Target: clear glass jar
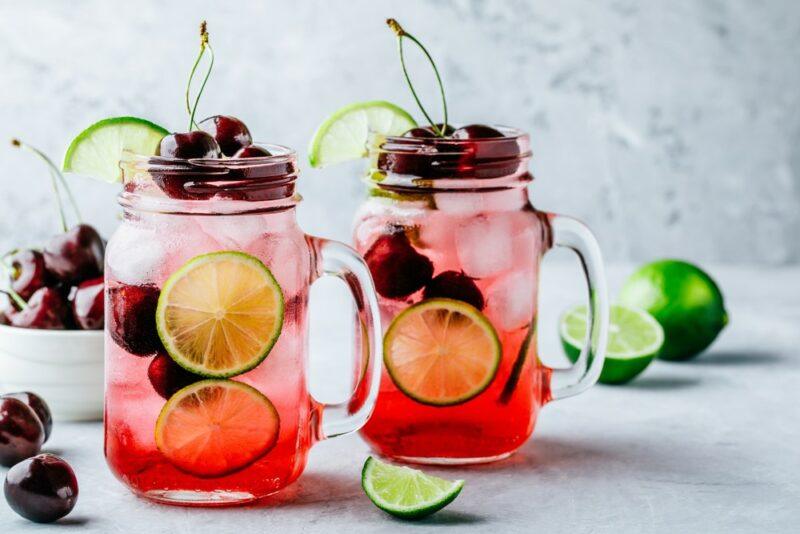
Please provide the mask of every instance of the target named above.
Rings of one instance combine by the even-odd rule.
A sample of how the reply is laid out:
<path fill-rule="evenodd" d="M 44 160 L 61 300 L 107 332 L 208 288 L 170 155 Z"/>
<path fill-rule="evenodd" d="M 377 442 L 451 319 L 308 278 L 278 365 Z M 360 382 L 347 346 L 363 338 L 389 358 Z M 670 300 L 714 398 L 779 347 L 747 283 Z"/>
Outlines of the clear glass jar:
<path fill-rule="evenodd" d="M 247 159 L 179 160 L 128 155 L 123 162 L 124 189 L 119 198 L 125 219 L 109 242 L 106 257 L 106 375 L 105 454 L 112 473 L 137 494 L 159 502 L 205 506 L 235 504 L 255 500 L 280 490 L 298 477 L 306 464 L 308 449 L 318 440 L 358 430 L 367 418 L 376 398 L 380 367 L 376 299 L 367 268 L 359 256 L 347 245 L 306 235 L 298 225 L 295 217 L 297 168 L 295 152 L 282 146 L 264 145 L 273 156 Z M 156 322 L 156 306 L 168 280 L 200 256 L 233 251 L 232 259 L 246 258 L 250 265 L 268 268 L 279 287 L 283 303 L 282 326 L 266 358 L 249 371 L 223 378 L 188 372 L 166 348 Z M 323 274 L 339 277 L 350 287 L 356 303 L 356 316 L 361 328 L 355 344 L 356 366 L 364 370 L 348 410 L 319 403 L 308 393 L 306 375 L 308 338 L 307 311 L 310 285 Z M 234 308 L 217 306 L 229 293 L 248 298 L 249 286 L 241 287 L 250 278 L 221 278 L 218 273 L 212 283 L 196 286 L 203 299 L 206 291 L 217 299 L 203 308 L 209 320 L 227 328 L 224 339 L 233 354 L 234 343 L 227 338 Z"/>
<path fill-rule="evenodd" d="M 468 140 L 440 138 L 375 137 L 371 140 L 368 194 L 355 218 L 354 245 L 368 262 L 378 292 L 384 333 L 384 368 L 376 411 L 361 433 L 374 450 L 383 455 L 407 461 L 426 463 L 476 463 L 505 458 L 530 437 L 540 408 L 548 401 L 581 392 L 597 381 L 605 351 L 608 308 L 599 247 L 587 228 L 572 218 L 537 211 L 528 200 L 530 147 L 528 135 L 519 130 L 497 127 L 506 137 Z M 540 261 L 553 245 L 574 249 L 585 267 L 590 299 L 591 342 L 572 369 L 558 371 L 544 366 L 537 356 L 536 335 Z"/>

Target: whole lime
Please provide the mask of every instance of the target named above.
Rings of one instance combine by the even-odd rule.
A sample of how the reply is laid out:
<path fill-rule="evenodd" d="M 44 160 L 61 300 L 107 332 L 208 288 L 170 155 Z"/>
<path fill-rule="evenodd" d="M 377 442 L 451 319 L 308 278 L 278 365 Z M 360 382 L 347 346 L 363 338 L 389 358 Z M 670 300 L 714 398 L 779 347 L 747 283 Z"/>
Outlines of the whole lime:
<path fill-rule="evenodd" d="M 658 357 L 667 360 L 685 360 L 695 357 L 711 344 L 729 321 L 724 305 L 722 293 L 712 278 L 700 268 L 687 262 L 678 260 L 660 260 L 642 266 L 627 279 L 620 293 L 619 302 L 624 305 L 638 307 L 647 311 L 664 327 L 665 341 Z"/>

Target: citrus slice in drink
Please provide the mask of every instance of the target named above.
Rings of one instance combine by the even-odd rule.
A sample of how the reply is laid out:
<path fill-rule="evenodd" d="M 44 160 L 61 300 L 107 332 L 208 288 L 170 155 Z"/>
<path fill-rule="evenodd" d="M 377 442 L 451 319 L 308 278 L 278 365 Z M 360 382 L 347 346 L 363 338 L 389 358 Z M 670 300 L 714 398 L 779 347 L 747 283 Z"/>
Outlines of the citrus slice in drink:
<path fill-rule="evenodd" d="M 168 279 L 161 291 L 156 312 L 156 324 L 160 338 L 170 356 L 182 367 L 200 376 L 225 378 L 235 376 L 254 368 L 265 359 L 277 340 L 282 328 L 284 312 L 284 300 L 280 286 L 268 268 L 257 258 L 241 252 L 225 251 L 197 256 L 189 261 Z"/>
<path fill-rule="evenodd" d="M 501 358 L 501 345 L 496 332 L 486 317 L 473 306 L 461 301 L 443 298 L 437 298 L 424 301 L 408 308 L 395 317 L 384 337 L 384 358 L 387 371 L 398 388 L 405 394 L 421 403 L 438 406 L 447 406 L 463 403 L 475 397 L 485 390 L 495 377 Z"/>
<path fill-rule="evenodd" d="M 368 101 L 350 104 L 336 111 L 319 126 L 313 137 L 309 146 L 309 162 L 314 167 L 320 167 L 345 161 L 362 158 L 367 155 L 367 143 L 371 132 L 391 136 L 400 135 L 417 125 L 409 113 L 387 101 Z"/>
<path fill-rule="evenodd" d="M 362 487 L 368 497 L 377 507 L 394 516 L 406 519 L 420 519 L 441 509 L 453 501 L 460 493 L 464 485 L 464 480 L 451 481 L 428 475 L 421 471 L 403 466 L 395 466 L 380 461 L 372 457 L 368 457 L 362 470 Z"/>
<path fill-rule="evenodd" d="M 628 382 L 643 371 L 659 353 L 665 338 L 663 328 L 649 313 L 640 309 L 613 304 L 610 309 L 609 336 L 606 355 L 599 381 L 608 384 L 617 384 Z M 560 335 L 565 352 L 572 362 L 576 362 L 584 343 L 587 325 L 587 308 L 583 304 L 567 310 L 560 318 Z"/>
<path fill-rule="evenodd" d="M 280 425 L 279 413 L 269 399 L 253 387 L 243 383 L 229 380 L 210 379 L 201 381 L 181 389 L 173 395 L 162 409 L 156 424 L 155 439 L 158 450 L 176 467 L 190 474 L 203 477 L 217 477 L 233 473 L 251 464 L 271 450 L 278 441 Z"/>
<path fill-rule="evenodd" d="M 126 116 L 109 118 L 96 122 L 78 134 L 68 147 L 63 162 L 63 170 L 89 176 L 104 181 L 112 183 L 121 181 L 122 173 L 119 163 L 122 158 L 123 150 L 142 155 L 155 155 L 162 138 L 169 133 L 165 128 L 144 119 Z"/>

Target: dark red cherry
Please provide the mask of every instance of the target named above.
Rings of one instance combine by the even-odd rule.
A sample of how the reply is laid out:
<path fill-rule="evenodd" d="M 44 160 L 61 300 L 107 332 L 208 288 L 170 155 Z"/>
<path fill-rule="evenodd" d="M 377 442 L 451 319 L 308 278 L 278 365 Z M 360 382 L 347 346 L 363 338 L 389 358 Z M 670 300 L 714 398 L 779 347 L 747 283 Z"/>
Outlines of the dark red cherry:
<path fill-rule="evenodd" d="M 70 310 L 62 293 L 53 287 L 44 287 L 37 290 L 29 300 L 26 308 L 9 312 L 9 320 L 13 326 L 24 328 L 60 330 L 68 329 L 71 324 Z"/>
<path fill-rule="evenodd" d="M 63 517 L 72 511 L 78 499 L 79 489 L 74 471 L 66 461 L 52 454 L 40 454 L 19 463 L 9 470 L 4 485 L 4 493 L 9 506 L 20 516 L 37 523 L 51 523 Z"/>
<path fill-rule="evenodd" d="M 200 128 L 212 136 L 218 144 L 223 154 L 229 157 L 233 155 L 242 148 L 251 145 L 253 141 L 250 131 L 242 121 L 232 116 L 216 115 L 202 120 L 199 124 Z"/>
<path fill-rule="evenodd" d="M 159 352 L 156 357 L 152 360 L 148 368 L 148 377 L 154 390 L 164 399 L 168 399 L 179 390 L 204 378 L 186 370 L 180 366 L 167 354 L 163 352 Z"/>
<path fill-rule="evenodd" d="M 23 402 L 31 408 L 38 417 L 43 426 L 45 434 L 44 437 L 44 443 L 48 440 L 51 434 L 53 425 L 51 412 L 47 404 L 41 396 L 31 392 L 15 392 L 2 395 L 0 398 L 13 398 Z"/>
<path fill-rule="evenodd" d="M 160 291 L 155 285 L 147 285 L 120 285 L 108 288 L 108 330 L 111 337 L 117 344 L 130 353 L 139 356 L 150 356 L 162 347 L 157 331 L 155 315 Z"/>
<path fill-rule="evenodd" d="M 472 305 L 479 310 L 484 307 L 484 299 L 482 294 L 472 278 L 462 272 L 454 271 L 445 271 L 434 277 L 426 286 L 423 295 L 424 299 L 437 298 L 447 298 L 462 301 Z"/>
<path fill-rule="evenodd" d="M 15 398 L 3 397 L 0 401 L 0 465 L 9 467 L 25 459 L 38 454 L 45 439 L 45 428 L 33 409 L 24 402 Z"/>
<path fill-rule="evenodd" d="M 7 262 L 11 268 L 9 275 L 12 289 L 23 299 L 28 300 L 36 290 L 46 285 L 47 278 L 47 274 L 44 257 L 42 253 L 38 251 L 29 249 L 23 249 L 15 252 L 8 257 Z"/>
<path fill-rule="evenodd" d="M 102 329 L 104 325 L 104 281 L 103 276 L 85 281 L 71 289 L 70 294 L 68 298 L 74 320 L 78 327 L 85 330 L 95 330 Z"/>
<path fill-rule="evenodd" d="M 434 138 L 438 137 L 433 128 L 429 124 L 428 126 L 416 127 L 405 132 L 401 137 L 418 138 Z M 449 137 L 456 130 L 450 125 L 448 124 L 444 126 L 444 135 Z M 442 129 L 443 125 L 440 123 L 436 125 L 438 129 Z"/>
<path fill-rule="evenodd" d="M 257 145 L 249 145 L 238 150 L 232 157 L 235 158 L 244 158 L 263 157 L 267 157 L 272 155 L 268 150 L 264 148 Z"/>
<path fill-rule="evenodd" d="M 201 130 L 184 133 L 174 133 L 166 135 L 161 141 L 158 150 L 158 155 L 162 157 L 182 159 L 213 158 L 219 158 L 221 155 L 220 147 L 211 135 Z"/>
<path fill-rule="evenodd" d="M 504 134 L 496 129 L 486 125 L 478 124 L 474 124 L 460 127 L 452 133 L 452 138 L 457 139 L 479 139 L 504 137 Z"/>
<path fill-rule="evenodd" d="M 417 291 L 426 285 L 433 275 L 433 264 L 427 257 L 416 251 L 410 243 L 404 232 L 398 232 L 379 237 L 365 254 L 365 259 L 373 277 L 377 292 L 381 295 L 388 298 L 403 298 Z"/>
<path fill-rule="evenodd" d="M 92 226 L 85 224 L 79 224 L 65 233 L 54 236 L 46 245 L 43 252 L 46 269 L 52 277 L 67 284 L 76 284 L 88 279 L 98 277 L 103 273 L 104 255 L 104 243 L 97 231 Z"/>

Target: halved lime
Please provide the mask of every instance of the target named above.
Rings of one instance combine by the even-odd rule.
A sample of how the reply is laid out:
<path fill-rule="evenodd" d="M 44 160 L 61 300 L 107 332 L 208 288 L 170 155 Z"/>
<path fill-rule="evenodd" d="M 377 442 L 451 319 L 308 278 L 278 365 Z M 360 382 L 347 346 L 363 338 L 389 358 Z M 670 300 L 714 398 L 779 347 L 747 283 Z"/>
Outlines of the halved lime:
<path fill-rule="evenodd" d="M 266 358 L 281 333 L 284 313 L 284 299 L 280 286 L 268 268 L 257 258 L 241 252 L 224 251 L 197 256 L 189 261 L 169 278 L 161 291 L 156 312 L 156 323 L 159 335 L 169 355 L 180 365 L 193 373 L 208 377 L 233 377 L 254 368 Z"/>
<path fill-rule="evenodd" d="M 698 355 L 712 343 L 727 324 L 729 320 L 721 290 L 712 278 L 698 266 L 679 260 L 660 260 L 642 266 L 626 280 L 619 296 L 620 303 L 645 309 L 660 323 L 666 333 L 666 341 L 658 357 L 667 360 L 686 360 Z"/>
<path fill-rule="evenodd" d="M 384 336 L 384 360 L 388 372 L 398 389 L 418 402 L 436 406 L 448 406 L 463 403 L 477 396 L 486 389 L 495 377 L 502 355 L 501 345 L 495 329 L 484 315 L 473 306 L 464 302 L 445 298 L 426 300 L 408 308 L 395 317 Z"/>
<path fill-rule="evenodd" d="M 112 183 L 120 181 L 122 176 L 119 164 L 124 150 L 143 155 L 155 155 L 162 138 L 169 133 L 165 128 L 144 119 L 125 116 L 104 119 L 93 124 L 78 134 L 68 147 L 63 162 L 63 171 L 77 173 Z"/>
<path fill-rule="evenodd" d="M 464 480 L 451 481 L 428 475 L 421 471 L 403 466 L 394 466 L 380 461 L 370 456 L 366 461 L 362 470 L 362 487 L 368 497 L 377 507 L 394 516 L 406 519 L 420 519 L 441 509 L 453 501 L 460 493 L 464 485 Z"/>
<path fill-rule="evenodd" d="M 609 337 L 605 361 L 598 381 L 609 384 L 619 384 L 629 381 L 642 372 L 651 362 L 658 353 L 664 342 L 664 331 L 656 320 L 644 310 L 614 304 L 610 310 Z M 580 351 L 584 344 L 587 325 L 587 308 L 583 304 L 567 310 L 560 318 L 560 335 L 565 352 L 572 362 L 577 361 Z"/>
<path fill-rule="evenodd" d="M 197 382 L 176 392 L 161 410 L 155 429 L 155 440 L 158 450 L 174 465 L 185 472 L 204 477 L 215 477 L 230 474 L 249 465 L 269 452 L 277 443 L 280 427 L 280 420 L 277 410 L 269 399 L 253 387 L 236 381 L 213 379 Z"/>
<path fill-rule="evenodd" d="M 339 109 L 326 119 L 318 128 L 309 144 L 309 162 L 315 168 L 350 160 L 361 158 L 367 156 L 367 144 L 370 132 L 386 135 L 399 135 L 416 126 L 416 123 L 409 113 L 387 101 L 368 101 L 351 104 Z"/>

